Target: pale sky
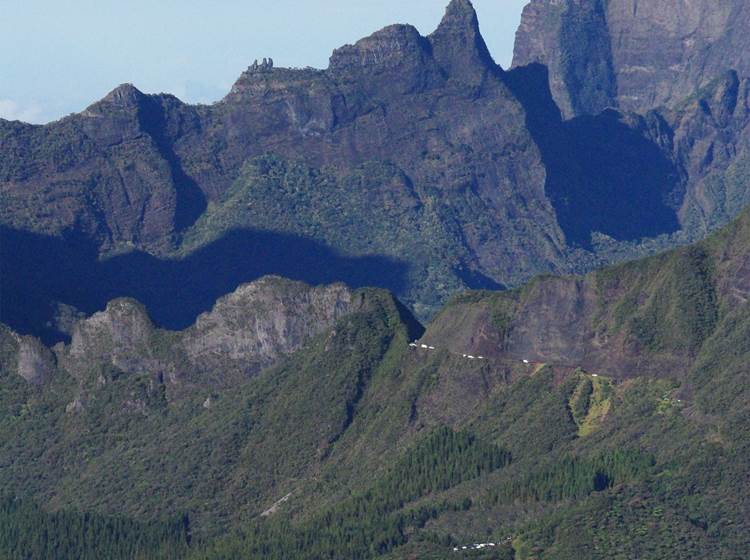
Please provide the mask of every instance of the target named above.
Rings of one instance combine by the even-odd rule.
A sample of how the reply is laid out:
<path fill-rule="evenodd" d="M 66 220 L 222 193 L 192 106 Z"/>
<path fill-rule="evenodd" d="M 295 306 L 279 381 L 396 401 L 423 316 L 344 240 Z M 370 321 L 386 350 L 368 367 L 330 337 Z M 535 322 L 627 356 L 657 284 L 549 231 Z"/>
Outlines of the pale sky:
<path fill-rule="evenodd" d="M 351 43 L 391 23 L 411 23 L 425 36 L 438 25 L 449 0 L 0 0 L 3 28 L 0 38 L 0 117 L 42 123 L 80 111 L 118 85 L 129 81 L 144 92 L 170 92 L 187 102 L 211 103 L 223 97 L 240 74 L 255 58 L 272 57 L 276 66 L 326 68 L 332 49 Z M 482 33 L 495 60 L 505 68 L 510 65 L 514 35 L 525 0 L 474 0 Z"/>

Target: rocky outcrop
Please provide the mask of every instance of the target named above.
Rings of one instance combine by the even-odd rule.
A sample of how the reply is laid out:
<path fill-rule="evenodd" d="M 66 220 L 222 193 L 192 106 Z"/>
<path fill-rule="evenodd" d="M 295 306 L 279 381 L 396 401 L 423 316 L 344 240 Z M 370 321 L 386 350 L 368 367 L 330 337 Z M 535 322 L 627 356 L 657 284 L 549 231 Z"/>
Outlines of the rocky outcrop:
<path fill-rule="evenodd" d="M 18 376 L 30 384 L 35 385 L 41 385 L 50 379 L 56 372 L 57 362 L 55 354 L 37 338 L 30 336 L 21 336 L 0 322 L 0 376 Z"/>
<path fill-rule="evenodd" d="M 367 86 L 383 86 L 381 79 L 387 75 L 391 78 L 396 78 L 401 73 L 406 81 L 402 83 L 395 82 L 392 92 L 397 95 L 407 93 L 430 83 L 419 84 L 419 78 L 437 70 L 431 59 L 429 44 L 412 25 L 391 25 L 353 44 L 337 48 L 332 54 L 329 61 L 328 73 L 343 81 L 353 82 L 359 80 L 370 82 Z"/>
<path fill-rule="evenodd" d="M 516 40 L 513 65 L 518 66 L 539 62 L 549 67 L 552 90 L 565 115 L 596 114 L 608 106 L 640 112 L 662 106 L 673 107 L 728 70 L 735 70 L 743 77 L 750 75 L 750 58 L 746 55 L 749 45 L 746 31 L 750 26 L 750 7 L 742 0 L 533 0 L 525 7 Z"/>
<path fill-rule="evenodd" d="M 42 384 L 54 374 L 56 365 L 54 356 L 50 350 L 41 343 L 38 339 L 28 336 L 19 337 L 17 355 L 17 373 L 28 382 L 34 384 Z"/>
<path fill-rule="evenodd" d="M 478 19 L 470 0 L 452 0 L 448 6 L 445 14 L 438 28 L 429 36 L 429 40 L 434 58 L 443 70 L 453 79 L 459 80 L 467 84 L 480 86 L 489 74 L 497 73 L 501 70 L 495 64 L 480 33 Z"/>
<path fill-rule="evenodd" d="M 132 374 L 146 372 L 153 368 L 153 352 L 151 345 L 155 330 L 144 307 L 136 301 L 128 299 L 119 299 L 110 302 L 105 310 L 79 322 L 74 329 L 71 342 L 67 349 L 68 365 L 76 369 L 81 369 L 94 364 L 104 362 L 121 371 Z"/>
<path fill-rule="evenodd" d="M 59 347 L 59 367 L 74 376 L 84 392 L 95 391 L 121 375 L 150 378 L 153 386 L 165 384 L 170 388 L 170 394 L 193 387 L 214 388 L 238 383 L 278 362 L 280 358 L 301 348 L 321 333 L 331 328 L 342 318 L 369 307 L 369 299 L 365 293 L 354 291 L 342 284 L 313 287 L 278 277 L 266 277 L 239 287 L 232 293 L 218 300 L 212 310 L 199 316 L 194 325 L 183 331 L 168 331 L 155 328 L 142 304 L 130 299 L 118 299 L 109 303 L 106 309 L 78 322 L 75 326 L 70 344 Z M 18 373 L 31 382 L 43 382 L 56 368 L 51 352 L 34 338 L 22 337 L 18 354 Z M 79 405 L 71 405 L 71 410 L 80 410 Z"/>
<path fill-rule="evenodd" d="M 554 97 L 564 116 L 568 118 L 582 114 L 596 114 L 607 108 L 616 106 L 617 85 L 615 71 L 612 64 L 612 47 L 607 23 L 606 4 L 603 0 L 537 0 L 529 3 L 524 9 L 521 22 L 516 34 L 514 50 L 513 67 L 519 67 L 534 63 L 540 63 L 548 68 L 550 88 Z"/>
<path fill-rule="evenodd" d="M 268 277 L 239 287 L 236 291 L 220 299 L 211 311 L 199 316 L 194 326 L 182 333 L 179 342 L 190 363 L 190 370 L 217 372 L 228 369 L 238 371 L 243 375 L 251 375 L 273 364 L 280 356 L 298 349 L 316 335 L 333 326 L 339 319 L 361 308 L 364 301 L 343 284 L 314 287 L 276 277 Z"/>

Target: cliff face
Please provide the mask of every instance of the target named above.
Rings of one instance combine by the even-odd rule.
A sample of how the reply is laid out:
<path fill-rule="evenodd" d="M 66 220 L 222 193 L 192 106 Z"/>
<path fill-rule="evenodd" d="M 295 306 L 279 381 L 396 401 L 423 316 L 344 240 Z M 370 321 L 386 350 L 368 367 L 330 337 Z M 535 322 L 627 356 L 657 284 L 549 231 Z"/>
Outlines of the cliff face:
<path fill-rule="evenodd" d="M 685 101 L 672 111 L 662 110 L 663 115 L 674 131 L 672 142 L 673 156 L 683 170 L 684 176 L 688 177 L 686 194 L 680 209 L 680 218 L 686 230 L 702 235 L 736 215 L 750 202 L 750 94 L 750 77 L 740 78 L 735 71 L 728 71 L 714 80 L 698 94 Z"/>
<path fill-rule="evenodd" d="M 332 327 L 343 317 L 362 309 L 366 304 L 362 294 L 357 294 L 342 284 L 311 288 L 306 285 L 272 277 L 241 286 L 234 292 L 218 300 L 212 310 L 199 316 L 194 326 L 183 333 L 180 343 L 189 363 L 188 371 L 214 372 L 228 377 L 227 368 L 248 376 L 270 366 L 282 356 L 300 348 L 318 334 Z"/>
<path fill-rule="evenodd" d="M 273 68 L 270 64 L 249 67 L 224 100 L 211 106 L 189 106 L 168 95 L 146 95 L 125 84 L 83 112 L 42 127 L 0 121 L 0 187 L 3 196 L 2 223 L 13 229 L 66 238 L 78 236 L 92 241 L 101 255 L 141 250 L 158 256 L 182 254 L 196 249 L 195 239 L 221 237 L 234 227 L 294 234 L 322 243 L 345 255 L 384 255 L 414 264 L 406 289 L 373 277 L 365 281 L 397 290 L 426 315 L 450 292 L 468 286 L 490 286 L 519 281 L 538 270 L 564 268 L 565 240 L 544 190 L 545 171 L 539 150 L 526 128 L 524 110 L 504 82 L 481 37 L 475 12 L 468 0 L 454 0 L 436 32 L 425 38 L 409 25 L 391 26 L 333 52 L 327 70 Z M 300 176 L 284 178 L 288 191 L 281 189 L 268 200 L 244 200 L 246 212 L 227 223 L 209 222 L 213 211 L 223 206 L 232 189 L 244 188 L 247 168 L 270 153 L 287 166 L 303 165 L 312 174 L 325 174 L 328 184 L 342 185 L 340 191 L 307 187 Z M 378 216 L 353 214 L 361 192 L 350 183 L 363 176 L 372 183 L 366 206 Z M 301 224 L 282 223 L 300 211 L 309 213 Z M 347 223 L 333 226 L 322 219 L 329 211 Z M 366 237 L 345 233 L 360 223 L 366 228 Z M 373 176 L 367 169 L 389 168 L 391 177 Z M 432 270 L 436 253 L 446 255 L 438 270 Z M 415 293 L 427 281 L 427 294 Z M 396 244 L 388 237 L 402 235 Z"/>
<path fill-rule="evenodd" d="M 565 115 L 594 114 L 609 106 L 639 113 L 662 106 L 674 106 L 728 70 L 735 70 L 743 77 L 750 75 L 750 61 L 746 55 L 749 44 L 745 31 L 750 25 L 750 10 L 745 2 L 738 0 L 659 0 L 646 2 L 635 0 L 534 0 L 526 6 L 517 35 L 513 65 L 517 67 L 538 61 L 550 68 L 552 90 Z"/>
<path fill-rule="evenodd" d="M 660 377 L 680 377 L 689 370 L 704 343 L 721 328 L 721 321 L 732 325 L 746 315 L 749 292 L 748 273 L 750 265 L 750 213 L 746 212 L 728 228 L 697 245 L 576 278 L 539 278 L 522 289 L 499 294 L 460 297 L 443 311 L 429 327 L 425 337 L 432 344 L 448 344 L 453 350 L 498 358 L 507 358 L 603 372 L 614 377 L 625 378 L 641 375 Z"/>
<path fill-rule="evenodd" d="M 132 377 L 145 376 L 153 384 L 166 385 L 168 394 L 184 392 L 190 387 L 211 389 L 239 383 L 275 363 L 282 357 L 302 347 L 320 333 L 332 327 L 338 320 L 367 306 L 366 297 L 340 284 L 314 287 L 276 277 L 266 277 L 239 287 L 232 293 L 219 299 L 211 311 L 201 314 L 193 326 L 183 331 L 165 331 L 155 327 L 141 303 L 131 299 L 112 300 L 104 310 L 80 321 L 74 327 L 70 344 L 55 346 L 55 352 L 61 369 L 78 380 L 83 388 L 98 383 L 111 372 Z M 41 382 L 54 371 L 55 363 L 46 357 L 44 346 L 30 337 L 24 337 L 18 350 L 18 374 L 30 381 Z"/>
<path fill-rule="evenodd" d="M 494 63 L 480 34 L 476 14 L 468 0 L 453 0 L 437 30 L 425 37 L 408 25 L 393 25 L 333 52 L 326 70 L 274 68 L 272 64 L 254 65 L 241 75 L 225 98 L 212 106 L 190 106 L 169 95 L 145 95 L 129 84 L 121 86 L 83 112 L 42 127 L 0 120 L 0 252 L 9 272 L 1 277 L 2 319 L 22 334 L 44 335 L 46 341 L 66 339 L 69 331 L 56 309 L 90 314 L 118 296 L 133 297 L 148 306 L 156 323 L 174 330 L 185 329 L 219 297 L 263 275 L 277 274 L 315 284 L 342 281 L 354 287 L 374 285 L 391 290 L 422 318 L 431 317 L 451 295 L 463 290 L 518 286 L 537 274 L 583 272 L 605 263 L 644 255 L 697 239 L 728 221 L 749 201 L 747 81 L 740 72 L 728 71 L 681 103 L 639 115 L 601 108 L 620 105 L 619 60 L 609 27 L 618 2 L 531 2 L 520 28 L 516 65 L 536 59 L 542 62 L 505 71 Z M 666 16 L 639 5 L 633 16 L 656 25 Z M 736 31 L 718 24 L 710 36 L 735 37 Z M 653 75 L 666 80 L 655 65 Z"/>
<path fill-rule="evenodd" d="M 531 1 L 524 9 L 520 26 L 516 34 L 513 63 L 514 68 L 539 62 L 548 68 L 550 87 L 555 100 L 565 117 L 583 114 L 596 114 L 608 107 L 613 107 L 617 89 L 612 62 L 612 52 L 606 18 L 606 4 L 601 0 L 561 1 L 553 0 Z"/>

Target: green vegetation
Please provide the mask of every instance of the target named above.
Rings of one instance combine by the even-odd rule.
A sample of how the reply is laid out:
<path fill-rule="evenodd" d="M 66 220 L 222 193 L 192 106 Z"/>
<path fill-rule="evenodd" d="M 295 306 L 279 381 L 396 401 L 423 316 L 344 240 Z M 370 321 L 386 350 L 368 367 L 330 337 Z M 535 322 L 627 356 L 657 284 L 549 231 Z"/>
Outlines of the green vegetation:
<path fill-rule="evenodd" d="M 333 168 L 314 169 L 302 163 L 267 154 L 246 162 L 238 178 L 219 202 L 210 204 L 206 212 L 184 235 L 181 251 L 183 255 L 216 239 L 231 229 L 247 227 L 270 231 L 295 234 L 320 241 L 345 255 L 386 255 L 398 259 L 409 254 L 408 289 L 399 295 L 405 303 L 414 304 L 419 315 L 431 314 L 451 294 L 467 286 L 450 264 L 468 257 L 468 248 L 464 246 L 459 233 L 448 230 L 438 212 L 448 212 L 446 206 L 440 209 L 422 203 L 405 175 L 395 165 L 385 162 L 367 162 L 342 175 Z M 457 199 L 458 208 L 450 211 L 457 212 L 472 201 Z"/>
<path fill-rule="evenodd" d="M 719 314 L 719 304 L 715 289 L 712 257 L 704 246 L 699 245 L 678 250 L 628 265 L 622 265 L 594 273 L 600 295 L 600 305 L 612 319 L 602 315 L 601 321 L 611 321 L 611 331 L 616 333 L 624 329 L 643 350 L 650 353 L 670 352 L 676 354 L 694 354 L 716 326 Z"/>
<path fill-rule="evenodd" d="M 491 472 L 504 466 L 511 461 L 510 454 L 495 446 L 478 441 L 473 435 L 465 432 L 456 432 L 443 426 L 419 443 L 402 458 L 386 476 L 385 480 L 377 485 L 376 492 L 402 502 L 411 501 L 421 496 L 448 489 L 468 479 L 480 476 L 486 472 Z"/>
<path fill-rule="evenodd" d="M 261 520 L 253 523 L 238 536 L 224 539 L 204 552 L 196 554 L 196 558 L 218 559 L 245 558 L 284 559 L 288 558 L 311 559 L 331 558 L 364 559 L 383 554 L 408 541 L 408 535 L 445 511 L 467 509 L 471 504 L 470 499 L 454 504 L 444 501 L 402 509 L 408 504 L 424 496 L 429 496 L 503 467 L 510 459 L 509 454 L 494 446 L 480 442 L 472 435 L 442 427 L 416 445 L 387 473 L 368 490 L 362 494 L 354 496 L 298 525 L 291 524 L 287 521 Z"/>
<path fill-rule="evenodd" d="M 220 386 L 226 362 L 170 381 L 170 375 L 190 362 L 166 359 L 184 352 L 178 335 L 150 327 L 134 346 L 140 368 L 127 374 L 133 356 L 106 356 L 109 341 L 93 337 L 89 369 L 67 371 L 66 353 L 58 347 L 56 370 L 40 385 L 29 384 L 14 372 L 20 342 L 8 329 L 0 329 L 0 482 L 25 503 L 43 506 L 9 514 L 27 526 L 70 526 L 63 531 L 10 533 L 7 547 L 67 546 L 88 522 L 112 556 L 132 554 L 124 542 L 154 550 L 152 557 L 209 559 L 232 558 L 439 558 L 460 543 L 502 542 L 496 550 L 460 553 L 479 558 L 709 558 L 736 560 L 736 551 L 748 551 L 750 489 L 742 485 L 750 459 L 749 390 L 750 312 L 742 300 L 749 216 L 730 229 L 696 247 L 601 272 L 582 280 L 538 279 L 533 288 L 500 294 L 482 291 L 457 298 L 439 315 L 427 335 L 431 340 L 467 340 L 479 333 L 508 347 L 519 334 L 519 312 L 543 297 L 572 297 L 589 288 L 592 326 L 600 337 L 616 337 L 643 360 L 632 371 L 593 375 L 565 364 L 526 366 L 518 359 L 465 360 L 441 343 L 434 352 L 408 347 L 422 331 L 400 304 L 384 290 L 357 290 L 358 309 L 261 374 Z M 654 337 L 637 338 L 632 326 L 649 319 Z M 180 524 L 182 511 L 189 515 L 191 544 Z M 260 515 L 284 497 L 268 516 Z"/>
<path fill-rule="evenodd" d="M 717 300 L 712 279 L 711 263 L 708 256 L 701 248 L 691 248 L 676 253 L 661 273 L 668 274 L 668 280 L 657 289 L 643 310 L 631 319 L 631 331 L 636 339 L 644 346 L 653 351 L 671 348 L 695 352 L 714 328 L 718 317 Z"/>
<path fill-rule="evenodd" d="M 629 560 L 635 558 L 658 560 L 666 558 L 685 559 L 708 557 L 737 558 L 728 550 L 716 552 L 720 548 L 716 542 L 688 521 L 679 507 L 670 506 L 653 497 L 646 488 L 636 487 L 630 489 L 596 494 L 579 505 L 565 508 L 529 525 L 514 543 L 517 553 L 516 558 L 526 560 L 576 560 L 582 558 L 597 560 Z"/>
<path fill-rule="evenodd" d="M 190 541 L 189 523 L 187 516 L 170 523 L 142 523 L 119 517 L 106 517 L 88 513 L 61 512 L 47 513 L 36 506 L 10 498 L 0 499 L 0 557 L 10 560 L 43 559 L 56 560 L 78 559 L 95 560 L 100 558 L 130 560 L 174 560 L 182 558 L 188 553 Z"/>
<path fill-rule="evenodd" d="M 594 492 L 601 492 L 616 485 L 641 479 L 652 470 L 654 463 L 653 457 L 644 456 L 638 452 L 625 450 L 602 453 L 590 458 L 565 457 L 548 467 L 539 469 L 519 479 L 506 484 L 491 494 L 490 500 L 496 503 L 528 500 L 553 502 L 569 499 L 580 499 Z"/>
<path fill-rule="evenodd" d="M 591 379 L 584 377 L 576 388 L 576 389 L 571 398 L 570 405 L 571 411 L 576 422 L 580 426 L 584 421 L 590 409 L 592 395 L 594 391 L 594 386 Z"/>
<path fill-rule="evenodd" d="M 517 303 L 515 299 L 516 293 L 507 294 L 501 293 L 494 296 L 491 306 L 491 320 L 493 327 L 497 330 L 500 340 L 504 342 L 509 335 L 513 319 L 517 309 Z"/>
<path fill-rule="evenodd" d="M 598 375 L 591 376 L 585 375 L 571 399 L 571 411 L 579 428 L 578 435 L 584 437 L 591 434 L 602 422 L 610 410 L 614 390 L 610 379 Z"/>

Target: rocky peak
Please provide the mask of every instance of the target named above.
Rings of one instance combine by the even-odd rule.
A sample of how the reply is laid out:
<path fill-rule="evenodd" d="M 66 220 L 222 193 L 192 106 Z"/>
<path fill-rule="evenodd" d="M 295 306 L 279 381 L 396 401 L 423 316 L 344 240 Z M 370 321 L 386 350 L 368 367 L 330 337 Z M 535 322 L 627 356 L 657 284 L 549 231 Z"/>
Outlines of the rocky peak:
<path fill-rule="evenodd" d="M 410 25 L 397 24 L 386 27 L 365 38 L 358 41 L 353 45 L 348 45 L 335 49 L 329 60 L 329 70 L 335 73 L 348 72 L 358 73 L 365 67 L 368 71 L 377 70 L 384 70 L 401 67 L 405 64 L 422 62 L 427 54 L 424 39 L 414 27 Z"/>
<path fill-rule="evenodd" d="M 433 35 L 438 34 L 453 33 L 461 35 L 467 34 L 473 38 L 479 35 L 478 19 L 474 8 L 470 0 L 452 0 L 446 8 L 445 13 L 437 29 Z"/>
<path fill-rule="evenodd" d="M 140 369 L 132 361 L 145 358 L 148 353 L 147 349 L 154 327 L 144 307 L 137 301 L 125 298 L 110 301 L 104 311 L 96 313 L 87 319 L 81 321 L 75 326 L 68 353 L 72 359 L 90 363 L 103 360 L 125 371 L 132 371 Z"/>
<path fill-rule="evenodd" d="M 447 77 L 475 86 L 481 84 L 487 73 L 498 70 L 481 35 L 476 12 L 470 0 L 452 0 L 446 9 L 444 17 L 436 30 L 425 39 L 412 25 L 395 25 L 389 26 L 358 42 L 335 50 L 330 60 L 329 71 L 339 75 L 348 73 L 357 78 L 365 68 L 368 75 L 397 70 L 403 79 L 404 74 L 425 76 L 435 63 Z"/>
<path fill-rule="evenodd" d="M 452 0 L 446 9 L 445 14 L 439 26 L 429 37 L 435 59 L 447 72 L 451 77 L 473 85 L 480 83 L 488 71 L 492 71 L 497 69 L 480 32 L 478 18 L 472 4 L 469 0 Z"/>
<path fill-rule="evenodd" d="M 104 100 L 125 104 L 130 103 L 136 103 L 142 99 L 145 95 L 131 83 L 122 83 L 105 96 Z"/>
<path fill-rule="evenodd" d="M 88 108 L 88 111 L 105 109 L 110 110 L 114 108 L 127 109 L 139 109 L 147 98 L 147 95 L 140 91 L 132 84 L 128 83 L 124 83 L 115 88 L 99 101 Z"/>
<path fill-rule="evenodd" d="M 281 355 L 295 350 L 313 337 L 331 326 L 343 316 L 356 310 L 362 303 L 349 288 L 342 284 L 312 287 L 305 284 L 273 276 L 268 276 L 239 287 L 232 293 L 218 300 L 212 310 L 199 316 L 194 326 L 184 332 L 183 346 L 191 361 L 205 370 L 228 369 L 227 363 L 240 364 L 246 375 L 268 366 Z"/>
<path fill-rule="evenodd" d="M 98 101 L 92 104 L 81 114 L 92 119 L 84 125 L 90 127 L 89 133 L 99 138 L 105 138 L 110 142 L 119 142 L 125 137 L 139 136 L 143 131 L 142 123 L 144 115 L 149 113 L 158 97 L 143 93 L 130 83 L 125 83 L 115 88 Z M 104 120 L 108 121 L 106 125 L 102 124 Z"/>

